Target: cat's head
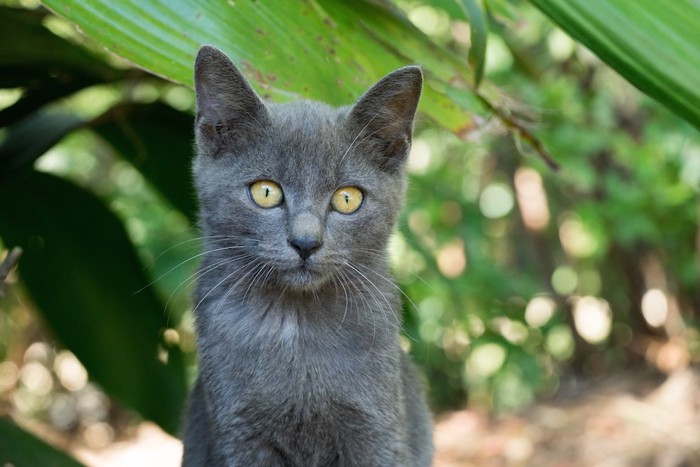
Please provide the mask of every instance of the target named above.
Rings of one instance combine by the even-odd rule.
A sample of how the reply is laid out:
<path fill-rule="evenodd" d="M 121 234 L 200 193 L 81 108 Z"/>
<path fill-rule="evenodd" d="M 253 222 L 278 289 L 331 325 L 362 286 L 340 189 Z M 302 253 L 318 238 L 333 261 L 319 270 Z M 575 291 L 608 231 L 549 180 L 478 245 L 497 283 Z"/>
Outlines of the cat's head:
<path fill-rule="evenodd" d="M 247 286 L 251 284 L 283 286 L 292 290 L 312 290 L 334 280 L 346 280 L 372 274 L 366 268 L 383 264 L 386 245 L 402 206 L 405 189 L 405 165 L 410 145 L 413 120 L 421 91 L 422 77 L 419 67 L 404 67 L 386 76 L 364 94 L 353 106 L 337 109 L 318 103 L 305 101 L 288 104 L 264 103 L 231 61 L 221 51 L 206 45 L 199 51 L 195 65 L 197 108 L 195 129 L 197 154 L 193 169 L 200 203 L 200 220 L 211 261 L 220 261 L 227 272 Z"/>

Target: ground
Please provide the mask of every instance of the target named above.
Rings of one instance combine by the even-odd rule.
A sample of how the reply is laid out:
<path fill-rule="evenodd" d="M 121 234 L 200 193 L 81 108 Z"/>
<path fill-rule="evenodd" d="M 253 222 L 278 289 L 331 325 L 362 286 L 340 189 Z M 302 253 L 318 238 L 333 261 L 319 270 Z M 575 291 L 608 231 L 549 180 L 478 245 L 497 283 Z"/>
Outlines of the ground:
<path fill-rule="evenodd" d="M 624 466 L 674 467 L 700 465 L 700 373 L 689 370 L 682 370 L 660 380 L 656 375 L 627 373 L 578 390 L 574 396 L 568 395 L 557 400 L 539 402 L 517 414 L 506 415 L 495 420 L 469 410 L 448 414 L 440 418 L 436 426 L 435 437 L 437 449 L 436 467 L 485 466 L 620 467 Z"/>
<path fill-rule="evenodd" d="M 554 399 L 539 402 L 516 413 L 496 417 L 471 409 L 442 414 L 437 418 L 435 430 L 436 456 L 434 467 L 499 467 L 522 466 L 553 467 L 675 467 L 700 465 L 700 370 L 683 369 L 666 376 L 640 371 L 631 371 L 596 382 L 581 383 L 565 389 Z M 182 447 L 179 441 L 165 434 L 152 424 L 145 423 L 140 425 L 131 438 L 113 444 L 104 450 L 96 451 L 78 447 L 72 449 L 75 456 L 89 466 L 107 467 L 149 465 L 178 466 Z"/>

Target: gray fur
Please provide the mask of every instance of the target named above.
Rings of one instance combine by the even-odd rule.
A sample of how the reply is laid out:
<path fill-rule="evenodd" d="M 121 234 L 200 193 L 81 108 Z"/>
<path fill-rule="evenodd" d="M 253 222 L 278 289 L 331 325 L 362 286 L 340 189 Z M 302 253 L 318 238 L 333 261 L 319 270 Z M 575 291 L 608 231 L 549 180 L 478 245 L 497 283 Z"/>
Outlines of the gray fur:
<path fill-rule="evenodd" d="M 263 103 L 228 58 L 215 48 L 203 46 L 194 65 L 197 100 L 196 135 L 197 153 L 193 171 L 201 208 L 200 218 L 205 254 L 194 299 L 199 351 L 200 373 L 189 400 L 184 429 L 184 466 L 429 466 L 432 458 L 431 421 L 417 372 L 400 346 L 401 308 L 397 287 L 389 276 L 385 250 L 403 202 L 405 187 L 405 163 L 410 144 L 412 123 L 423 79 L 417 66 L 399 69 L 381 80 L 352 106 L 338 109 L 308 101 L 282 105 Z M 284 190 L 284 201 L 279 207 L 264 209 L 253 203 L 247 188 L 258 180 L 275 180 Z M 347 186 L 360 187 L 365 195 L 362 207 L 352 215 L 332 211 L 329 200 L 336 189 Z M 306 259 L 291 245 L 296 242 L 318 246 Z"/>

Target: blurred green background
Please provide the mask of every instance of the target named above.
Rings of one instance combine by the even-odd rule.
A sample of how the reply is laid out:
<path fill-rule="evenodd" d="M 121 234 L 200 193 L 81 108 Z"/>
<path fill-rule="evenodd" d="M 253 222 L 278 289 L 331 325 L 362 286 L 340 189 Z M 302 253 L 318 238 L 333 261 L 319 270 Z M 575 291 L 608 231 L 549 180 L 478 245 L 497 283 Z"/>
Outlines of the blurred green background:
<path fill-rule="evenodd" d="M 282 101 L 306 97 L 348 105 L 377 78 L 406 62 L 422 64 L 427 80 L 409 163 L 409 198 L 390 251 L 397 280 L 405 294 L 405 343 L 428 378 L 432 408 L 437 412 L 471 405 L 497 412 L 515 409 L 582 381 L 596 380 L 624 368 L 653 368 L 666 374 L 700 360 L 697 314 L 700 310 L 700 147 L 695 110 L 685 108 L 698 94 L 663 94 L 677 85 L 660 77 L 645 89 L 645 68 L 625 75 L 657 100 L 642 93 L 590 51 L 557 28 L 535 5 L 566 27 L 566 21 L 550 11 L 558 2 L 415 0 L 339 2 L 322 0 L 311 2 L 158 3 L 46 1 L 46 5 L 66 19 L 33 2 L 3 2 L 0 11 L 0 242 L 3 252 L 20 245 L 24 251 L 17 270 L 8 275 L 0 303 L 0 414 L 37 433 L 36 426 L 101 447 L 142 419 L 152 420 L 171 433 L 177 433 L 181 405 L 197 368 L 189 295 L 201 251 L 195 226 L 195 200 L 189 174 L 192 146 L 191 64 L 199 43 L 211 43 L 227 51 L 265 96 Z M 58 466 L 73 462 L 43 446 L 5 419 L 0 422 L 0 454 L 20 465 L 51 457 Z M 615 66 L 618 58 L 596 52 Z"/>

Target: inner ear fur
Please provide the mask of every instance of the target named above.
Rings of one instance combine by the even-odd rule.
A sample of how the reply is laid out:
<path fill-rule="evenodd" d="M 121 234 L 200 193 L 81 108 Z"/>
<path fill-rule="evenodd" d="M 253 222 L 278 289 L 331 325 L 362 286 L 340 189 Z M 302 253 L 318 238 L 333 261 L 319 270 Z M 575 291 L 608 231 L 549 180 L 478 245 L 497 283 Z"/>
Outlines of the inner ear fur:
<path fill-rule="evenodd" d="M 265 105 L 239 70 L 225 54 L 213 46 L 205 45 L 200 48 L 195 61 L 194 74 L 197 110 L 195 124 L 197 142 L 198 146 L 215 156 L 219 155 L 223 150 L 232 146 L 251 143 L 259 136 L 266 126 L 269 117 Z"/>
<path fill-rule="evenodd" d="M 364 94 L 351 109 L 349 119 L 351 128 L 355 133 L 360 145 L 370 152 L 377 154 L 377 161 L 381 168 L 391 171 L 399 170 L 406 161 L 411 142 L 413 121 L 421 93 L 423 79 L 421 69 L 416 66 L 408 66 L 399 69 L 385 76 Z"/>

